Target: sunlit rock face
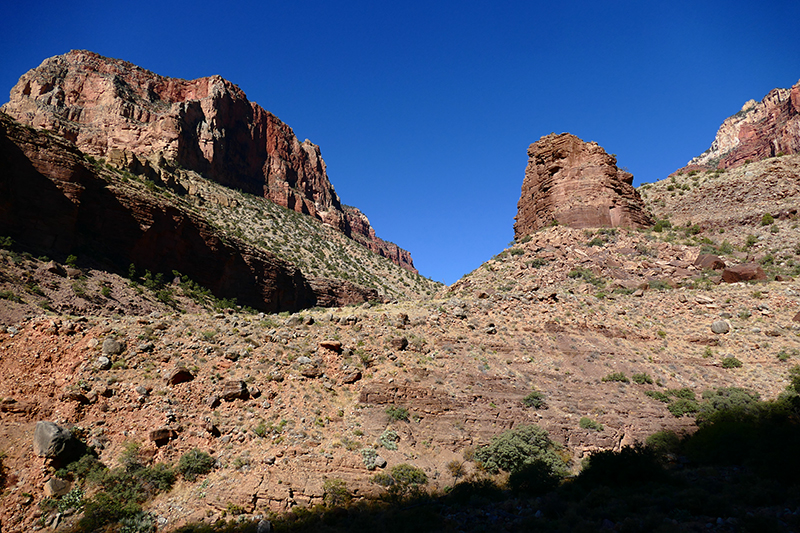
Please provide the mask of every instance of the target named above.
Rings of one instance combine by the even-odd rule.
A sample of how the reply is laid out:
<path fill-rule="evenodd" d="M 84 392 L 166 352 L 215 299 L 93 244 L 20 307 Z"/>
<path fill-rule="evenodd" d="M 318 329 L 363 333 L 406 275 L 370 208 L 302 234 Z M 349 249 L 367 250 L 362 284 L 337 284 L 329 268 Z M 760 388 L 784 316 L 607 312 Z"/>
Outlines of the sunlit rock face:
<path fill-rule="evenodd" d="M 617 168 L 615 157 L 606 153 L 604 149 L 594 142 L 588 143 L 569 133 L 547 135 L 530 145 L 528 152 L 529 157 L 514 227 L 516 239 L 553 223 L 578 228 L 601 227 L 645 227 L 653 224 L 639 195 L 632 185 L 633 175 Z"/>
<path fill-rule="evenodd" d="M 187 80 L 160 76 L 130 63 L 85 51 L 72 51 L 46 60 L 40 66 L 24 74 L 11 91 L 10 100 L 1 109 L 21 123 L 50 130 L 73 142 L 86 154 L 114 159 L 135 157 L 155 168 L 167 164 L 195 171 L 223 185 L 266 198 L 284 207 L 317 218 L 406 269 L 416 272 L 410 253 L 377 237 L 365 216 L 356 210 L 345 209 L 329 180 L 319 147 L 307 140 L 300 142 L 290 127 L 249 99 L 240 88 L 219 76 Z"/>

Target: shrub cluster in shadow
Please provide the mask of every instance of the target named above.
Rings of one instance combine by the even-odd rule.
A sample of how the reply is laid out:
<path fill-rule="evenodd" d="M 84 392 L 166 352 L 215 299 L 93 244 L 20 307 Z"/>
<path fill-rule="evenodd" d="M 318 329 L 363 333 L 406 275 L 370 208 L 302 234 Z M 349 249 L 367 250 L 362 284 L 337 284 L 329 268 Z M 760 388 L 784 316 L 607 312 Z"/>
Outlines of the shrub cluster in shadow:
<path fill-rule="evenodd" d="M 310 509 L 296 509 L 284 516 L 272 516 L 272 530 L 279 532 L 411 531 L 588 531 L 729 531 L 760 532 L 800 530 L 800 393 L 800 366 L 790 373 L 792 382 L 785 393 L 775 401 L 763 402 L 756 394 L 740 389 L 730 388 L 707 392 L 698 404 L 697 431 L 684 437 L 668 431 L 653 434 L 646 443 L 590 454 L 576 477 L 566 475 L 566 463 L 556 446 L 538 426 L 523 426 L 502 434 L 475 452 L 479 470 L 439 495 L 417 490 L 376 501 L 354 501 L 344 506 L 320 506 Z M 179 533 L 256 532 L 256 522 L 219 522 L 215 524 L 184 526 Z"/>

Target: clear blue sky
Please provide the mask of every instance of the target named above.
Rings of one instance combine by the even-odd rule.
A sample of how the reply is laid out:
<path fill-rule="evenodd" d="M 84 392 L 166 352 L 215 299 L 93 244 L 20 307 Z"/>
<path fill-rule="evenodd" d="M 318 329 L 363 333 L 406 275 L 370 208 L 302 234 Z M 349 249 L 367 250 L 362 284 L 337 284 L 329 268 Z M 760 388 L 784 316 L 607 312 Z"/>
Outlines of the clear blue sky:
<path fill-rule="evenodd" d="M 137 2 L 5 2 L 0 40 L 0 85 L 3 103 L 18 77 L 48 57 L 78 48 L 133 62 L 161 75 L 188 78 L 219 74 L 240 86 L 246 94 L 292 127 L 298 137 L 320 145 L 331 180 L 344 203 L 362 208 L 380 236 L 410 250 L 421 274 L 450 284 L 504 248 L 513 238 L 513 224 L 530 143 L 551 132 L 568 132 L 600 144 L 635 175 L 635 184 L 662 179 L 710 146 L 719 124 L 750 98 L 759 99 L 774 87 L 788 87 L 800 80 L 800 1 L 539 2 L 529 1 L 460 2 L 303 1 L 178 2 L 141 0 Z"/>

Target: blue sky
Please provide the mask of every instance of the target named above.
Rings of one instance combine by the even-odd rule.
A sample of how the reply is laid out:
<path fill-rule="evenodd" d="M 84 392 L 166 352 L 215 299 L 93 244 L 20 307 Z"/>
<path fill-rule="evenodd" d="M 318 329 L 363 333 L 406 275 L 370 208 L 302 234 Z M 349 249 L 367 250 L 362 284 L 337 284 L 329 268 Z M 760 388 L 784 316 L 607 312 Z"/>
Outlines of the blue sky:
<path fill-rule="evenodd" d="M 504 248 L 513 238 L 513 219 L 527 160 L 526 147 L 547 133 L 567 131 L 600 144 L 634 174 L 636 184 L 662 179 L 710 146 L 719 124 L 749 99 L 760 99 L 773 87 L 788 87 L 800 80 L 800 2 L 692 1 L 434 2 L 284 2 L 178 2 L 142 0 L 134 4 L 105 1 L 6 3 L 0 35 L 0 89 L 3 103 L 18 77 L 48 57 L 79 48 L 132 62 L 159 74 L 190 79 L 217 73 L 239 85 L 249 97 L 290 125 L 301 140 L 307 138 L 320 145 L 330 178 L 343 202 L 364 210 L 380 236 L 410 250 L 421 274 L 450 284 Z"/>

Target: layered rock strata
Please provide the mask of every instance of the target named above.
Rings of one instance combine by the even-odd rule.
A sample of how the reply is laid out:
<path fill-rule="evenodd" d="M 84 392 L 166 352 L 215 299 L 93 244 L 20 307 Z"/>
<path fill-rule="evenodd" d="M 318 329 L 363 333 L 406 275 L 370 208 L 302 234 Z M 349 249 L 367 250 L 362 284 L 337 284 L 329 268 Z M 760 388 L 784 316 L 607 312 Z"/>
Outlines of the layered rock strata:
<path fill-rule="evenodd" d="M 633 175 L 617 168 L 615 157 L 606 153 L 604 149 L 594 142 L 588 143 L 569 133 L 545 135 L 527 149 L 529 158 L 514 226 L 516 239 L 553 223 L 577 228 L 598 227 L 645 227 L 653 224 L 641 198 L 632 185 Z"/>
<path fill-rule="evenodd" d="M 683 170 L 691 170 L 695 168 L 729 168 L 743 164 L 748 160 L 755 161 L 779 155 L 800 153 L 800 81 L 789 89 L 777 88 L 772 90 L 759 102 L 752 100 L 747 101 L 740 111 L 725 120 L 720 127 L 710 148 L 699 156 L 692 159 Z"/>
<path fill-rule="evenodd" d="M 292 311 L 315 306 L 339 306 L 381 298 L 376 291 L 341 280 L 306 278 L 298 268 L 264 251 L 237 240 L 222 237 L 213 227 L 193 213 L 163 199 L 120 187 L 104 178 L 73 144 L 55 135 L 23 126 L 0 112 L 0 227 L 0 234 L 9 236 L 26 249 L 59 257 L 78 251 L 106 262 L 123 272 L 133 262 L 138 268 L 158 272 L 177 270 L 210 289 L 217 297 L 236 298 L 242 304 L 266 311 Z"/>
<path fill-rule="evenodd" d="M 217 75 L 191 80 L 163 77 L 124 61 L 104 57 L 88 51 L 72 51 L 46 60 L 40 66 L 24 74 L 11 91 L 10 100 L 0 109 L 22 123 L 52 131 L 73 142 L 86 154 L 114 159 L 137 157 L 143 172 L 159 174 L 162 169 L 178 166 L 195 171 L 226 186 L 264 197 L 284 207 L 317 218 L 404 268 L 416 272 L 409 252 L 378 238 L 365 216 L 344 206 L 329 181 L 319 147 L 307 140 L 300 142 L 290 127 L 249 99 L 240 88 Z"/>

